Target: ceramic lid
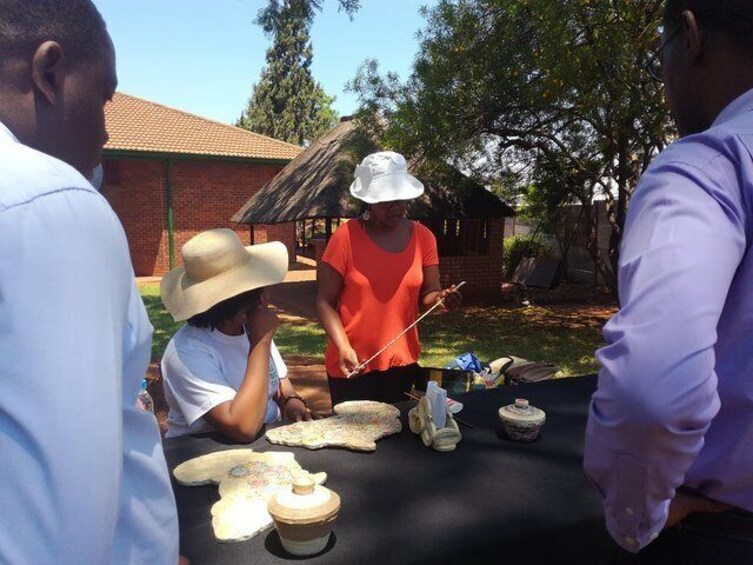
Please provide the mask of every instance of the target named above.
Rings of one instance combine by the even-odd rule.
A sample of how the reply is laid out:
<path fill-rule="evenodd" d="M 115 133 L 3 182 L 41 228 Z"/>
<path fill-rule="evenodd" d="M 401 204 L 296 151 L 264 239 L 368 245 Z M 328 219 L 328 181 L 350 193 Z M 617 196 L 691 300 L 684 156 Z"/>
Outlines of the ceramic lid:
<path fill-rule="evenodd" d="M 543 423 L 545 419 L 545 412 L 529 404 L 528 400 L 517 398 L 514 403 L 503 407 L 499 409 L 499 417 L 504 421 L 512 423 L 525 423 L 532 424 Z"/>
<path fill-rule="evenodd" d="M 312 477 L 308 474 L 303 474 L 295 477 L 291 488 L 284 490 L 271 499 L 268 505 L 268 511 L 274 520 L 294 524 L 310 524 L 325 521 L 339 512 L 340 504 L 340 497 L 332 491 L 315 483 Z"/>

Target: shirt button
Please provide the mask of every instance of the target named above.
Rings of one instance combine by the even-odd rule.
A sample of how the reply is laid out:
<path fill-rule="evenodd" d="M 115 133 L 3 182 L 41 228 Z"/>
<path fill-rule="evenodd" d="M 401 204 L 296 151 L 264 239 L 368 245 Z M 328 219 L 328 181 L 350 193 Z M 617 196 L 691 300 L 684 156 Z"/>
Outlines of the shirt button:
<path fill-rule="evenodd" d="M 625 536 L 624 541 L 626 545 L 632 546 L 636 545 L 636 540 L 633 538 L 629 536 Z"/>
<path fill-rule="evenodd" d="M 634 512 L 632 508 L 628 507 L 625 510 L 628 516 L 633 516 L 634 514 Z"/>

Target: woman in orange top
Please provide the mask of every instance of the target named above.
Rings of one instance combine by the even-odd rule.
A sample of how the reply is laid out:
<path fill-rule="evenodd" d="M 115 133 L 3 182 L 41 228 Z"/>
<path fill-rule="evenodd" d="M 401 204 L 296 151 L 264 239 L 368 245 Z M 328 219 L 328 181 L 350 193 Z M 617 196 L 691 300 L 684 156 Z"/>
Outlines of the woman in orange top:
<path fill-rule="evenodd" d="M 364 399 L 397 402 L 404 399 L 403 394 L 411 389 L 417 373 L 420 348 L 417 329 L 413 328 L 365 367 L 361 373 L 350 379 L 344 378 L 361 363 L 372 356 L 416 319 L 420 305 L 427 309 L 443 298 L 447 308 L 458 306 L 462 300 L 460 293 L 452 288 L 441 291 L 436 240 L 432 232 L 419 223 L 405 218 L 406 202 L 423 194 L 423 185 L 407 172 L 407 165 L 403 156 L 393 152 L 381 152 L 367 156 L 356 169 L 356 177 L 350 188 L 351 195 L 370 205 L 362 216 L 343 225 L 333 234 L 324 253 L 318 273 L 317 310 L 328 337 L 325 362 L 333 405 L 343 401 Z"/>

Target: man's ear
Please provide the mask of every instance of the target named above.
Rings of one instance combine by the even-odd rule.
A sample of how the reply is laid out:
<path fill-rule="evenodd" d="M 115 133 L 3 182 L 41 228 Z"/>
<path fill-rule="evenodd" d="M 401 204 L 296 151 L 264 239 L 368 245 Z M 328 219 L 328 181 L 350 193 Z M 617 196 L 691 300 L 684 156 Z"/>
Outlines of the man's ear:
<path fill-rule="evenodd" d="M 47 100 L 51 106 L 56 106 L 65 77 L 65 59 L 62 47 L 56 42 L 52 41 L 48 41 L 43 43 L 39 46 L 34 54 L 32 61 L 32 79 L 36 88 Z"/>
<path fill-rule="evenodd" d="M 682 23 L 684 30 L 683 36 L 685 41 L 684 47 L 688 58 L 688 63 L 692 65 L 696 63 L 702 56 L 704 49 L 704 35 L 699 27 L 695 14 L 689 10 L 682 12 Z"/>

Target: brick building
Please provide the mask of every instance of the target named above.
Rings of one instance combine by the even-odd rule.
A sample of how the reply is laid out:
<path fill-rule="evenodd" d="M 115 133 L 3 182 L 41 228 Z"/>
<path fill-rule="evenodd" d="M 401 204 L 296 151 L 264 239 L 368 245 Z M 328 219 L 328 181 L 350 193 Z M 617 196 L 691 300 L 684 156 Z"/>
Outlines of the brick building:
<path fill-rule="evenodd" d="M 249 199 L 232 220 L 254 226 L 258 224 L 286 226 L 296 224 L 298 251 L 318 261 L 332 232 L 341 220 L 358 216 L 360 203 L 351 197 L 348 190 L 355 166 L 365 155 L 378 149 L 352 121 L 344 119 L 338 126 L 304 150 L 261 190 Z M 424 164 L 420 171 L 412 170 L 423 182 L 426 190 L 423 196 L 410 202 L 407 213 L 409 217 L 420 221 L 435 233 L 438 244 L 441 284 L 445 287 L 466 279 L 467 285 L 463 291 L 466 303 L 494 302 L 499 298 L 503 274 L 503 252 L 504 218 L 515 212 L 490 192 L 445 163 Z"/>
<path fill-rule="evenodd" d="M 294 225 L 258 225 L 251 227 L 231 222 L 232 215 L 301 151 L 300 147 L 117 92 L 114 99 L 106 108 L 107 129 L 110 137 L 103 155 L 104 179 L 102 191 L 119 216 L 127 234 L 136 276 L 161 275 L 180 262 L 180 248 L 189 238 L 206 229 L 224 227 L 233 228 L 245 244 L 277 240 L 284 241 L 294 259 L 295 247 Z"/>

